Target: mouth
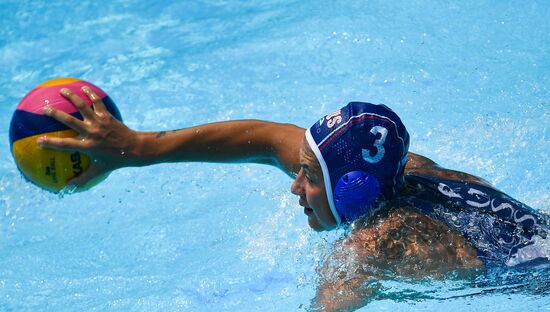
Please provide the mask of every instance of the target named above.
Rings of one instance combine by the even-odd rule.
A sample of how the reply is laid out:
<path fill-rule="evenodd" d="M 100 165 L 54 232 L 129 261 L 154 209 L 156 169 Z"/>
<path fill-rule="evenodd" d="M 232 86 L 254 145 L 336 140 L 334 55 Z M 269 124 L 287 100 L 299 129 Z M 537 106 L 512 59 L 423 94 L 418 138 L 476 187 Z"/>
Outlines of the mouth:
<path fill-rule="evenodd" d="M 308 215 L 308 216 L 312 214 L 313 213 L 313 209 L 309 207 L 307 207 L 304 201 L 300 200 L 299 203 L 300 206 L 304 207 L 304 214 Z"/>
<path fill-rule="evenodd" d="M 312 214 L 313 213 L 313 209 L 312 208 L 306 207 L 302 205 L 304 208 L 304 214 L 308 215 L 308 216 Z"/>

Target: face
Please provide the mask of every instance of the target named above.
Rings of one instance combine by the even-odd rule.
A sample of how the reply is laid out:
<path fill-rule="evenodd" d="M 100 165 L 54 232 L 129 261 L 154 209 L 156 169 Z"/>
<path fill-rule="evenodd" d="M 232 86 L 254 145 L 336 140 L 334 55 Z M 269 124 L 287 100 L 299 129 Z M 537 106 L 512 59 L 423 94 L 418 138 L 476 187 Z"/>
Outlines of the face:
<path fill-rule="evenodd" d="M 327 197 L 323 175 L 317 160 L 306 141 L 304 139 L 300 153 L 300 164 L 301 168 L 291 186 L 291 192 L 299 197 L 299 204 L 304 207 L 304 212 L 308 218 L 308 222 L 310 227 L 317 231 L 331 230 L 337 226 L 336 221 L 330 209 Z"/>

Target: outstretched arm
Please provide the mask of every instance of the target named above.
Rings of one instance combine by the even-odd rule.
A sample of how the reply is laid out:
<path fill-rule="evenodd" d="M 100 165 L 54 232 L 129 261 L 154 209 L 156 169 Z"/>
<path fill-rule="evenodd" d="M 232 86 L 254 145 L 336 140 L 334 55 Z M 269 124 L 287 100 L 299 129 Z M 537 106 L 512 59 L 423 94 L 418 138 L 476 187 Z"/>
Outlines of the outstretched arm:
<path fill-rule="evenodd" d="M 45 114 L 63 123 L 80 134 L 74 138 L 62 138 L 42 137 L 37 141 L 42 147 L 63 150 L 75 150 L 88 154 L 92 160 L 90 168 L 83 174 L 70 182 L 78 187 L 84 185 L 93 178 L 119 168 L 131 166 L 143 166 L 165 162 L 193 161 L 216 162 L 252 162 L 272 165 L 278 167 L 290 175 L 299 170 L 299 151 L 305 130 L 291 124 L 285 124 L 254 120 L 246 120 L 212 123 L 179 130 L 155 132 L 138 132 L 130 129 L 116 119 L 108 112 L 100 98 L 89 89 L 83 88 L 84 92 L 93 103 L 93 107 L 88 106 L 83 100 L 69 90 L 63 89 L 60 93 L 73 103 L 83 116 L 83 121 L 50 107 L 45 109 Z"/>
<path fill-rule="evenodd" d="M 213 162 L 248 162 L 266 164 L 276 166 L 288 173 L 299 171 L 298 161 L 299 151 L 305 130 L 290 124 L 285 124 L 256 120 L 238 120 L 231 121 L 211 123 L 178 130 L 155 132 L 137 132 L 133 153 L 136 157 L 136 165 L 140 166 L 164 162 L 196 161 Z"/>

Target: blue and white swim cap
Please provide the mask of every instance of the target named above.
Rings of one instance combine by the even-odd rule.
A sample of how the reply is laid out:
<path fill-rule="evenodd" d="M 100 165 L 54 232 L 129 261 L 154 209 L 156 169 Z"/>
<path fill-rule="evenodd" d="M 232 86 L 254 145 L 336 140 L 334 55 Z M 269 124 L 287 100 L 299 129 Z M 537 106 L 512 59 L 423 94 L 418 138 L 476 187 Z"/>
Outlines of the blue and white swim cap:
<path fill-rule="evenodd" d="M 403 175 L 409 144 L 409 134 L 398 116 L 386 106 L 360 102 L 351 102 L 343 108 L 324 117 L 309 128 L 306 132 L 306 140 L 315 154 L 319 162 L 323 173 L 327 196 L 331 211 L 338 224 L 350 222 L 361 216 L 369 213 L 375 203 L 380 197 L 391 198 L 404 184 Z"/>

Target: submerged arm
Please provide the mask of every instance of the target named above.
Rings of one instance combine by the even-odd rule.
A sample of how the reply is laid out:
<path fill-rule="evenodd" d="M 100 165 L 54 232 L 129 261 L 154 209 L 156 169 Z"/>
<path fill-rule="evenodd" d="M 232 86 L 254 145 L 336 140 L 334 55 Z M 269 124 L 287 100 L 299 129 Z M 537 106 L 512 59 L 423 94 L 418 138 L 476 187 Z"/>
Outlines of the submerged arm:
<path fill-rule="evenodd" d="M 360 225 L 346 238 L 337 242 L 335 246 L 336 251 L 331 254 L 320 270 L 320 282 L 313 305 L 314 311 L 352 311 L 366 305 L 370 301 L 382 295 L 384 280 L 419 280 L 427 277 L 439 279 L 456 278 L 474 278 L 483 267 L 482 262 L 478 259 L 476 250 L 470 246 L 462 235 L 452 230 L 442 222 L 431 219 L 407 207 L 392 207 L 387 215 L 372 216 L 367 226 Z"/>
<path fill-rule="evenodd" d="M 384 279 L 372 269 L 375 268 L 364 255 L 367 253 L 375 253 L 371 250 L 375 248 L 374 241 L 366 242 L 361 242 L 352 238 L 341 241 L 337 241 L 336 246 L 337 250 L 330 255 L 319 270 L 319 284 L 317 288 L 316 295 L 312 302 L 311 311 L 321 311 L 325 312 L 342 311 L 354 311 L 359 308 L 364 306 L 373 298 L 380 287 L 379 280 Z"/>
<path fill-rule="evenodd" d="M 80 134 L 74 138 L 64 138 L 42 137 L 37 141 L 43 147 L 64 150 L 74 150 L 88 154 L 92 160 L 90 168 L 83 174 L 70 182 L 77 186 L 82 186 L 95 177 L 119 168 L 133 166 L 143 166 L 165 162 L 195 161 L 214 162 L 252 162 L 277 166 L 289 175 L 299 170 L 299 151 L 305 130 L 294 125 L 252 120 L 231 121 L 206 124 L 179 130 L 155 132 L 138 132 L 130 129 L 116 119 L 108 112 L 100 98 L 89 89 L 83 89 L 93 104 L 93 109 L 74 93 L 64 89 L 61 93 L 75 105 L 83 116 L 84 120 L 77 119 L 63 112 L 50 108 L 45 108 L 45 114 L 63 123 Z"/>

